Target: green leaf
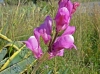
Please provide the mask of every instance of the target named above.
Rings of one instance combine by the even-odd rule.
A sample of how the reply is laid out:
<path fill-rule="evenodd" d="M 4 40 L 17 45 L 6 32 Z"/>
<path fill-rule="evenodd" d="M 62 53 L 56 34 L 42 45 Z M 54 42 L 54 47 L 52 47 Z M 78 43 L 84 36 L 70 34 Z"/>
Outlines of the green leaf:
<path fill-rule="evenodd" d="M 5 47 L 4 49 L 0 51 L 0 61 L 2 61 L 7 52 L 7 49 Z"/>
<path fill-rule="evenodd" d="M 24 48 L 14 59 L 10 62 L 9 66 L 10 66 L 19 62 L 19 61 L 23 61 L 21 60 L 25 59 L 25 56 L 28 56 L 28 52 L 29 54 L 28 49 L 26 49 Z M 31 56 L 33 56 L 32 54 Z"/>
<path fill-rule="evenodd" d="M 53 71 L 51 69 L 48 73 L 48 74 L 52 74 Z"/>
<path fill-rule="evenodd" d="M 28 58 L 24 59 L 20 62 L 17 63 L 12 66 L 7 68 L 4 70 L 0 72 L 0 74 L 20 74 L 23 70 L 27 69 L 28 66 L 34 61 L 36 60 L 32 57 L 34 56 L 29 56 Z"/>
<path fill-rule="evenodd" d="M 6 62 L 8 58 L 6 58 L 0 62 L 0 69 L 2 65 Z"/>
<path fill-rule="evenodd" d="M 67 74 L 69 69 L 65 69 L 65 71 L 61 74 Z"/>

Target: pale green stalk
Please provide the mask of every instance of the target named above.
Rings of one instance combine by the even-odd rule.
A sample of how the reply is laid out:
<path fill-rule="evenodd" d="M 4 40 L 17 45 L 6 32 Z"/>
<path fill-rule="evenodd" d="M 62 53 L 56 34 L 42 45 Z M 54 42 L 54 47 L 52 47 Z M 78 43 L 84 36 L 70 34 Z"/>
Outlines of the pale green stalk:
<path fill-rule="evenodd" d="M 49 53 L 47 51 L 39 60 L 38 58 L 38 62 L 37 65 L 36 65 L 31 73 L 32 74 L 36 74 L 36 72 L 40 66 L 45 60 L 49 58 Z"/>
<path fill-rule="evenodd" d="M 24 44 L 22 47 L 11 56 L 1 68 L 0 71 L 4 70 L 14 58 L 18 55 L 25 46 Z"/>
<path fill-rule="evenodd" d="M 13 41 L 4 35 L 0 33 L 0 38 L 1 38 L 7 41 L 11 42 Z"/>

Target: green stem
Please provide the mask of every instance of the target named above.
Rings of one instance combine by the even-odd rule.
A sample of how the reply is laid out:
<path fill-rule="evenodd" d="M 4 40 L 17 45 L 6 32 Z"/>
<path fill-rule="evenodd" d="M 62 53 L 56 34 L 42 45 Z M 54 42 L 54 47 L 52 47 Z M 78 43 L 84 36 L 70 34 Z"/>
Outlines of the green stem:
<path fill-rule="evenodd" d="M 57 65 L 56 64 L 56 56 L 55 59 L 54 58 L 55 62 L 54 65 L 55 63 L 54 68 L 54 74 L 56 74 L 56 69 L 57 71 L 56 67 Z"/>
<path fill-rule="evenodd" d="M 53 44 L 58 35 L 58 33 L 57 31 L 52 42 L 52 44 Z"/>
<path fill-rule="evenodd" d="M 51 52 L 52 50 L 52 46 L 54 42 L 58 35 L 57 31 L 56 33 L 53 40 L 50 41 L 49 46 L 48 52 Z"/>
<path fill-rule="evenodd" d="M 36 74 L 36 72 L 42 63 L 47 59 L 48 59 L 49 55 L 49 53 L 47 51 L 39 60 L 38 58 L 38 62 L 37 65 L 36 65 L 31 73 L 32 74 Z"/>
<path fill-rule="evenodd" d="M 8 38 L 4 35 L 0 33 L 0 38 L 1 38 L 7 41 L 12 42 L 12 40 Z"/>

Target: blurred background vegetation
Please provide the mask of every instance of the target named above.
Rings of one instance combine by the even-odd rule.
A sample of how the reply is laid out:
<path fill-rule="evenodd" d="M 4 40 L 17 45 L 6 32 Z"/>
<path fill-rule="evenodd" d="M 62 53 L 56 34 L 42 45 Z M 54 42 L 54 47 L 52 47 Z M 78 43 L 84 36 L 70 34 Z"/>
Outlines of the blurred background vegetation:
<path fill-rule="evenodd" d="M 7 4 L 13 5 L 11 4 L 16 5 L 20 2 L 21 4 L 25 4 L 33 0 L 5 0 L 3 1 Z"/>
<path fill-rule="evenodd" d="M 56 57 L 50 60 L 48 60 L 41 65 L 37 72 L 37 74 L 80 74 L 100 74 L 100 16 L 100 6 L 99 2 L 96 2 L 100 0 L 76 0 L 78 1 L 82 4 L 80 6 L 77 10 L 73 16 L 70 25 L 76 26 L 76 31 L 74 35 L 75 39 L 75 45 L 76 45 L 78 50 L 71 50 L 65 51 L 65 53 L 63 57 Z M 21 41 L 26 40 L 32 35 L 33 35 L 33 29 L 43 23 L 44 19 L 47 15 L 49 15 L 53 18 L 54 18 L 57 11 L 57 4 L 58 0 L 51 0 L 52 3 L 44 1 L 40 1 L 38 0 L 37 4 L 33 4 L 30 0 L 5 0 L 5 5 L 6 3 L 9 5 L 1 6 L 0 7 L 0 68 L 2 68 L 10 57 L 20 49 L 17 50 L 12 46 L 15 45 L 19 48 L 23 45 L 17 41 Z M 0 74 L 18 74 L 22 73 L 25 74 L 30 74 L 30 73 L 34 67 L 34 65 L 30 63 L 35 60 L 34 59 L 32 53 L 26 48 L 24 48 L 24 51 L 21 51 L 20 54 L 16 55 L 18 56 L 12 59 L 14 60 L 11 60 L 5 69 L 0 72 Z M 10 42 L 2 38 L 1 34 L 12 40 Z M 42 43 L 41 44 L 43 51 L 47 50 L 46 49 L 46 46 Z M 89 2 L 94 2 L 94 3 L 91 9 L 91 7 Z M 83 2 L 87 4 L 83 5 Z M 8 45 L 9 43 L 14 45 Z M 26 4 L 24 5 L 19 5 L 21 4 Z M 74 2 L 75 0 L 71 0 Z M 18 4 L 19 2 L 20 1 L 20 4 Z M 30 67 L 28 66 L 33 65 Z M 14 65 L 14 69 L 13 67 Z"/>
<path fill-rule="evenodd" d="M 39 0 L 2 0 L 0 1 L 7 3 L 5 4 L 14 5 L 18 5 L 18 3 L 22 4 L 23 5 L 30 3 L 30 2 L 37 3 L 37 1 L 41 1 Z M 50 1 L 48 0 L 41 0 L 44 1 Z"/>
<path fill-rule="evenodd" d="M 1 2 L 5 2 L 6 4 L 13 5 L 17 5 L 20 1 L 20 4 L 27 4 L 31 2 L 35 3 L 41 0 L 2 0 L 1 1 Z M 87 0 L 77 0 L 78 2 L 87 2 Z M 100 0 L 90 0 L 88 2 L 98 1 Z M 51 1 L 53 0 L 51 0 L 42 0 L 43 1 L 48 1 L 46 2 Z M 76 0 L 72 0 L 72 1 L 76 1 Z M 56 1 L 58 0 L 54 0 Z"/>

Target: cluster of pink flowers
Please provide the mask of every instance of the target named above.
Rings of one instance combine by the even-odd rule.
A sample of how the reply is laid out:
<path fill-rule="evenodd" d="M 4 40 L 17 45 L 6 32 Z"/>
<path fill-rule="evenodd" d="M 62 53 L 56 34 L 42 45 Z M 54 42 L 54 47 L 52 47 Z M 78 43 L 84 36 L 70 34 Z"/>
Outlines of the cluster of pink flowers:
<path fill-rule="evenodd" d="M 69 24 L 73 14 L 76 10 L 79 5 L 79 3 L 77 2 L 72 3 L 70 0 L 60 0 L 58 3 L 59 6 L 58 9 L 57 13 L 53 21 L 52 18 L 49 16 L 46 17 L 43 24 L 41 24 L 38 28 L 37 26 L 34 30 L 34 36 L 32 36 L 26 41 L 23 42 L 26 44 L 27 48 L 29 48 L 33 53 L 36 59 L 37 57 L 37 59 L 40 58 L 43 54 L 43 52 L 40 45 L 40 38 L 41 36 L 44 42 L 48 47 L 47 53 L 48 52 L 50 54 L 50 58 L 54 57 L 55 56 L 63 56 L 64 50 L 69 49 L 75 48 L 76 50 L 76 46 L 74 44 L 74 37 L 71 35 L 75 32 L 75 28 L 74 26 L 70 26 Z M 55 30 L 56 32 L 54 38 L 51 36 L 52 32 L 52 22 L 55 21 L 56 26 L 55 24 L 56 30 Z M 63 33 L 60 35 L 59 37 L 59 33 Z"/>

